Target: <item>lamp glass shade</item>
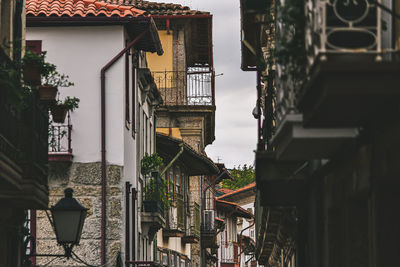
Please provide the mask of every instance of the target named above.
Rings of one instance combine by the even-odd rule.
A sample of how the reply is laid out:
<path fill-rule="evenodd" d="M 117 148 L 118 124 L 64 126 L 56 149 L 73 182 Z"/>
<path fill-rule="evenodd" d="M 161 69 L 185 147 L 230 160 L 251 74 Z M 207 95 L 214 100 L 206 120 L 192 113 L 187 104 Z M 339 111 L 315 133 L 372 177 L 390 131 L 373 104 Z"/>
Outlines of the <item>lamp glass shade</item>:
<path fill-rule="evenodd" d="M 85 217 L 86 217 L 86 210 L 53 210 L 52 212 L 55 229 L 58 243 L 63 244 L 78 244 L 80 240 L 81 235 Z"/>
<path fill-rule="evenodd" d="M 75 245 L 79 244 L 80 239 L 84 223 L 86 217 L 87 209 L 80 204 L 76 199 L 72 197 L 73 190 L 71 188 L 67 188 L 64 192 L 65 192 L 65 197 L 58 201 L 56 205 L 51 207 L 51 211 L 53 219 L 54 227 L 56 234 L 58 244 L 68 244 Z"/>

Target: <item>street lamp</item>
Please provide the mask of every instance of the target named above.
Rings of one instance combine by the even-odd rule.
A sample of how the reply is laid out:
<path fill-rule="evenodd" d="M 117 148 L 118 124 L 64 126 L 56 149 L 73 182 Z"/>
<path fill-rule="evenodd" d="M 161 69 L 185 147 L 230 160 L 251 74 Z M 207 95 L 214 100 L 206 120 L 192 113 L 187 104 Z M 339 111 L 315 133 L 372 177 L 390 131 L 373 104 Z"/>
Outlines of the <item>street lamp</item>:
<path fill-rule="evenodd" d="M 88 209 L 82 206 L 73 196 L 73 190 L 70 188 L 64 189 L 65 197 L 59 200 L 56 205 L 52 206 L 50 210 L 52 214 L 53 220 L 53 224 L 58 244 L 63 246 L 65 251 L 65 255 L 67 258 L 71 257 L 72 250 L 73 246 L 78 245 L 79 243 L 83 227 L 87 212 Z"/>

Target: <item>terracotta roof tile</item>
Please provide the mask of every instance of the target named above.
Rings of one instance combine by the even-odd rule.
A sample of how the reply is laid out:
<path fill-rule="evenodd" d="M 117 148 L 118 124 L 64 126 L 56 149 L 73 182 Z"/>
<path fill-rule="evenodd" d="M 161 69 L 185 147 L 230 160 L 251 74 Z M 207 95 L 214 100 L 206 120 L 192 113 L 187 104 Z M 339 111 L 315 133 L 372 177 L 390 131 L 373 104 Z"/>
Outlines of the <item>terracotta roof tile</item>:
<path fill-rule="evenodd" d="M 209 14 L 209 12 L 205 12 L 196 10 L 192 10 L 187 6 L 183 6 L 179 4 L 169 3 L 161 3 L 153 2 L 142 0 L 99 0 L 108 3 L 112 3 L 120 5 L 126 5 L 133 6 L 141 10 L 145 10 L 152 15 L 192 15 L 205 14 Z"/>
<path fill-rule="evenodd" d="M 70 16 L 68 17 L 77 16 L 85 17 L 89 15 L 94 16 L 104 16 L 109 17 L 113 16 L 128 17 L 148 16 L 148 12 L 139 9 L 130 4 L 124 4 L 123 1 L 113 3 L 109 3 L 104 1 L 88 0 L 53 0 L 49 1 L 45 0 L 26 0 L 26 14 L 29 16 Z"/>
<path fill-rule="evenodd" d="M 251 183 L 234 191 L 227 193 L 217 198 L 218 199 L 223 199 L 237 194 L 244 191 L 250 190 L 256 187 L 256 182 L 252 182 L 254 183 Z"/>

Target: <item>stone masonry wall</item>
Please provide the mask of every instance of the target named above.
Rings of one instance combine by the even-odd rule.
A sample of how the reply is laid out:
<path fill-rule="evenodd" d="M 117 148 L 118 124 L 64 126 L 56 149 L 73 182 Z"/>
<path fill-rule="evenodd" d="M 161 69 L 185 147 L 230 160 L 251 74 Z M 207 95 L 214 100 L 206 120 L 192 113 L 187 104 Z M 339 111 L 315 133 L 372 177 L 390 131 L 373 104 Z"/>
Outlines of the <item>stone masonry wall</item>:
<path fill-rule="evenodd" d="M 50 205 L 54 205 L 58 200 L 64 196 L 64 188 L 71 187 L 74 191 L 74 197 L 85 207 L 89 209 L 87 215 L 82 234 L 80 245 L 72 250 L 82 259 L 86 262 L 92 265 L 100 265 L 101 254 L 100 250 L 101 234 L 101 162 L 89 163 L 72 163 L 51 162 L 49 168 Z M 106 224 L 107 230 L 107 237 L 106 241 L 107 251 L 107 262 L 111 262 L 109 266 L 114 266 L 117 253 L 121 250 L 122 242 L 123 225 L 122 202 L 122 187 L 121 183 L 122 173 L 122 167 L 113 165 L 107 167 L 107 220 Z M 58 246 L 55 239 L 55 235 L 44 211 L 38 211 L 37 216 L 37 253 L 47 253 L 54 254 L 63 253 L 62 247 Z M 48 263 L 50 260 L 54 260 L 50 266 L 56 267 L 63 266 L 86 266 L 76 261 L 63 258 L 54 258 L 38 257 L 37 263 L 40 265 Z"/>

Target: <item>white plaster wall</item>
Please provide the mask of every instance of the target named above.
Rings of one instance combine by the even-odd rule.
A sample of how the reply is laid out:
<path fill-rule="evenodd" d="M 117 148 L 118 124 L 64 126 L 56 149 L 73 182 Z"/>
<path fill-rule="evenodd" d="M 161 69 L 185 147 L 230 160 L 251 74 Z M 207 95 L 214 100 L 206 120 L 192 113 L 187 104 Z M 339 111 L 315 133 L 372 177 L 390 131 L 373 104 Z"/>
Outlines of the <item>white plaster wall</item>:
<path fill-rule="evenodd" d="M 47 60 L 57 65 L 59 71 L 70 76 L 70 80 L 74 82 L 76 86 L 60 89 L 60 98 L 63 99 L 67 96 L 74 96 L 80 98 L 80 107 L 70 114 L 73 127 L 72 134 L 72 145 L 75 162 L 96 162 L 101 160 L 101 144 L 100 81 L 100 71 L 124 46 L 123 26 L 116 26 L 58 27 L 28 27 L 26 36 L 26 40 L 42 40 L 42 50 L 47 52 Z M 124 57 L 112 66 L 106 73 L 106 159 L 109 164 L 123 165 L 124 159 L 123 147 L 124 143 L 124 127 L 125 122 L 124 115 Z"/>

